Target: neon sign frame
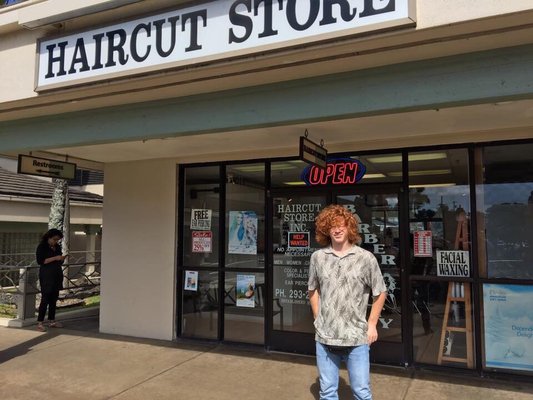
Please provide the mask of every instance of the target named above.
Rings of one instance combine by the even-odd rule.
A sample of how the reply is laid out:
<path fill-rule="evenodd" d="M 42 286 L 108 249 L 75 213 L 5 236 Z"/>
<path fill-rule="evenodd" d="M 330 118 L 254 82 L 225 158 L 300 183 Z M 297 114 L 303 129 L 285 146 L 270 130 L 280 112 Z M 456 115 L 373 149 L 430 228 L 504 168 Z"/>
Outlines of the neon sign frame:
<path fill-rule="evenodd" d="M 339 158 L 337 159 L 328 159 L 326 168 L 320 168 L 314 165 L 309 165 L 302 171 L 301 178 L 306 184 L 308 186 L 350 185 L 357 183 L 362 179 L 366 172 L 366 166 L 357 160 L 349 158 Z"/>

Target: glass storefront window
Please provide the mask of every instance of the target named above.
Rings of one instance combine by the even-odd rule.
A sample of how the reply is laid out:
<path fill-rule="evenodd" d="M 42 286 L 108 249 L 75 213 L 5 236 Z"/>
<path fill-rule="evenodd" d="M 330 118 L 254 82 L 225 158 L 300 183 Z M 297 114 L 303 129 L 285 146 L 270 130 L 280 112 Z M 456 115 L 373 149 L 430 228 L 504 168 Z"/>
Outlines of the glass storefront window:
<path fill-rule="evenodd" d="M 423 281 L 411 281 L 413 308 L 413 351 L 415 361 L 419 363 L 443 365 L 466 368 L 474 368 L 473 324 L 471 288 L 470 283 L 463 283 L 436 281 Z"/>
<path fill-rule="evenodd" d="M 282 188 L 301 187 L 305 186 L 305 182 L 301 178 L 301 174 L 308 164 L 300 160 L 290 160 L 288 161 L 273 162 L 271 165 L 271 184 L 273 188 Z"/>
<path fill-rule="evenodd" d="M 393 154 L 385 154 L 351 157 L 353 159 L 360 161 L 366 168 L 366 172 L 362 179 L 358 184 L 376 184 L 396 182 L 402 182 L 402 156 L 399 152 Z"/>
<path fill-rule="evenodd" d="M 437 151 L 411 152 L 408 156 L 410 258 L 411 284 L 411 290 L 413 317 L 413 349 L 415 361 L 421 363 L 474 368 L 473 329 L 471 283 L 455 282 L 454 278 L 472 278 L 470 226 L 470 190 L 468 168 L 468 153 L 466 149 L 448 149 Z M 439 280 L 437 276 L 450 279 L 448 281 Z M 425 280 L 415 279 L 424 275 Z"/>
<path fill-rule="evenodd" d="M 183 290 L 183 306 L 182 335 L 188 337 L 216 339 L 218 331 L 218 274 L 216 270 L 214 271 L 183 271 L 183 280 L 187 289 Z M 194 277 L 193 280 L 187 280 L 188 275 Z"/>
<path fill-rule="evenodd" d="M 350 170 L 349 160 L 356 160 L 367 171 L 357 184 L 339 177 L 305 186 L 302 172 L 309 165 L 299 160 L 275 161 L 270 163 L 272 187 L 268 188 L 265 174 L 267 162 L 238 163 L 216 166 L 192 166 L 185 168 L 183 190 L 184 217 L 180 239 L 183 243 L 179 269 L 184 278 L 181 333 L 184 337 L 205 338 L 257 344 L 265 344 L 265 328 L 271 321 L 270 347 L 290 351 L 310 351 L 314 329 L 307 291 L 309 257 L 320 246 L 315 242 L 314 220 L 322 208 L 331 203 L 342 204 L 360 218 L 361 246 L 374 253 L 380 264 L 388 289 L 387 300 L 378 325 L 380 340 L 388 351 L 403 346 L 405 329 L 401 317 L 412 312 L 412 350 L 415 363 L 475 369 L 474 316 L 481 312 L 482 325 L 478 330 L 483 360 L 479 367 L 488 370 L 515 370 L 533 372 L 533 363 L 528 348 L 533 317 L 526 307 L 533 292 L 530 282 L 533 276 L 533 172 L 529 158 L 533 151 L 533 143 L 513 145 L 459 148 L 406 152 L 408 176 L 403 176 L 401 153 L 344 157 L 340 167 L 336 164 L 334 170 L 345 173 Z M 477 210 L 476 221 L 477 232 L 471 232 L 471 177 L 475 177 Z M 272 286 L 267 294 L 265 280 L 267 251 L 272 251 Z M 272 211 L 272 231 L 267 236 L 265 216 L 267 209 Z M 472 240 L 476 240 L 478 265 L 472 265 Z M 404 177 L 409 188 L 407 205 L 401 191 Z M 479 290 L 481 304 L 473 304 L 473 289 Z M 469 154 L 473 154 L 475 168 L 471 175 Z M 404 360 L 401 348 L 391 359 Z M 269 204 L 265 203 L 267 189 L 272 189 Z M 219 203 L 226 208 L 225 216 L 220 215 Z M 409 220 L 409 226 L 399 226 L 404 217 Z M 265 322 L 267 308 L 273 320 Z"/>
<path fill-rule="evenodd" d="M 402 309 L 401 300 L 400 251 L 399 204 L 397 192 L 386 192 L 382 190 L 378 193 L 344 194 L 336 196 L 336 203 L 342 205 L 352 212 L 358 221 L 361 240 L 360 246 L 374 254 L 380 267 L 387 289 L 387 297 L 377 326 L 380 341 L 397 342 L 402 342 L 402 328 L 401 319 Z"/>
<path fill-rule="evenodd" d="M 434 152 L 409 153 L 409 214 L 411 242 L 410 257 L 411 275 L 430 275 L 471 277 L 470 264 L 470 191 L 468 175 L 468 154 L 466 149 L 454 149 Z M 453 252 L 458 250 L 468 252 L 464 253 Z M 454 261 L 464 261 L 463 265 L 459 267 L 460 262 Z"/>
<path fill-rule="evenodd" d="M 219 198 L 220 188 L 219 181 L 220 169 L 217 165 L 213 167 L 190 167 L 185 170 L 184 216 L 182 236 L 183 244 L 183 265 L 187 267 L 218 267 L 219 219 Z"/>
<path fill-rule="evenodd" d="M 253 272 L 259 268 L 264 269 L 265 213 L 265 168 L 264 163 L 230 165 L 226 167 L 225 199 L 226 215 L 226 241 L 224 248 L 224 265 L 219 265 L 219 251 L 222 232 L 220 209 L 220 179 L 222 170 L 220 166 L 198 167 L 187 167 L 184 171 L 183 197 L 184 201 L 183 240 L 183 263 L 179 265 L 183 278 L 183 299 L 182 336 L 189 337 L 219 339 L 264 344 L 264 310 L 265 292 L 264 273 Z M 223 301 L 224 331 L 220 337 L 219 301 Z M 219 288 L 220 278 L 225 279 L 224 289 Z M 243 281 L 250 287 L 246 290 L 242 290 Z"/>
<path fill-rule="evenodd" d="M 533 279 L 533 168 L 531 158 L 533 151 L 533 143 L 485 147 L 476 153 L 476 175 L 479 181 L 476 187 L 477 195 L 477 208 L 478 240 L 480 260 L 480 276 L 490 278 Z"/>
<path fill-rule="evenodd" d="M 239 272 L 226 272 L 225 285 L 223 297 L 224 299 L 224 340 L 248 343 L 264 344 L 264 338 L 265 304 L 267 296 L 263 273 Z"/>
<path fill-rule="evenodd" d="M 256 164 L 227 165 L 226 176 L 226 225 L 225 268 L 265 268 L 265 167 L 263 162 Z"/>
<path fill-rule="evenodd" d="M 326 196 L 320 195 L 296 195 L 288 197 L 282 196 L 273 198 L 273 282 L 273 309 L 274 319 L 273 324 L 275 330 L 314 333 L 313 319 L 308 296 L 308 278 L 309 262 L 312 252 L 320 248 L 315 239 L 315 226 L 314 221 L 320 210 L 326 206 Z"/>

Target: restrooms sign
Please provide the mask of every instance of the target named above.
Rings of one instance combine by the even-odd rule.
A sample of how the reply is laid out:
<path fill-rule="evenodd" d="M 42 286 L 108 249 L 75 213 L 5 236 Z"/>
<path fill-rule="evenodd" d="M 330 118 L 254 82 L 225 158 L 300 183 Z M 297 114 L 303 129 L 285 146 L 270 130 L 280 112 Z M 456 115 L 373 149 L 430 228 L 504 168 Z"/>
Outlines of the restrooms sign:
<path fill-rule="evenodd" d="M 59 37 L 41 39 L 38 43 L 38 62 L 36 84 L 37 91 L 172 68 L 181 66 L 341 37 L 364 32 L 413 24 L 414 20 L 413 0 L 218 0 L 100 28 Z"/>

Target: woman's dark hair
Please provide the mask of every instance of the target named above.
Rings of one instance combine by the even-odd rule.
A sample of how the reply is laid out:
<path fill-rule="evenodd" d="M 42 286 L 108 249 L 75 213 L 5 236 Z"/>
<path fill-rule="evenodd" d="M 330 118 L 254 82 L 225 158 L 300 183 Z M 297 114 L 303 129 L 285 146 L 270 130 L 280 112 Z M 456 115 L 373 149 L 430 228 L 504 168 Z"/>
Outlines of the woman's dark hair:
<path fill-rule="evenodd" d="M 61 238 L 61 240 L 64 236 L 63 234 L 60 230 L 53 228 L 49 230 L 42 236 L 41 240 L 41 244 L 42 243 L 49 241 L 47 240 L 55 236 L 57 236 Z"/>

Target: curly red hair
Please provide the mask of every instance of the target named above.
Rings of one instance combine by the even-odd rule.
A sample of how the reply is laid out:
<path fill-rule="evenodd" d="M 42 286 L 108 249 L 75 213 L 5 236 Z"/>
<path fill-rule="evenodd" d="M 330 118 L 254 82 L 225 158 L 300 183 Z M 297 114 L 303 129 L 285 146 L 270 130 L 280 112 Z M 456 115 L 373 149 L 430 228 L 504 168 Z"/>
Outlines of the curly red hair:
<path fill-rule="evenodd" d="M 315 233 L 316 241 L 321 245 L 325 246 L 329 245 L 331 241 L 329 232 L 332 227 L 342 225 L 344 224 L 347 228 L 348 232 L 348 240 L 351 244 L 355 244 L 359 242 L 361 238 L 358 232 L 358 224 L 353 214 L 344 207 L 340 205 L 329 205 L 323 209 L 315 219 Z"/>

